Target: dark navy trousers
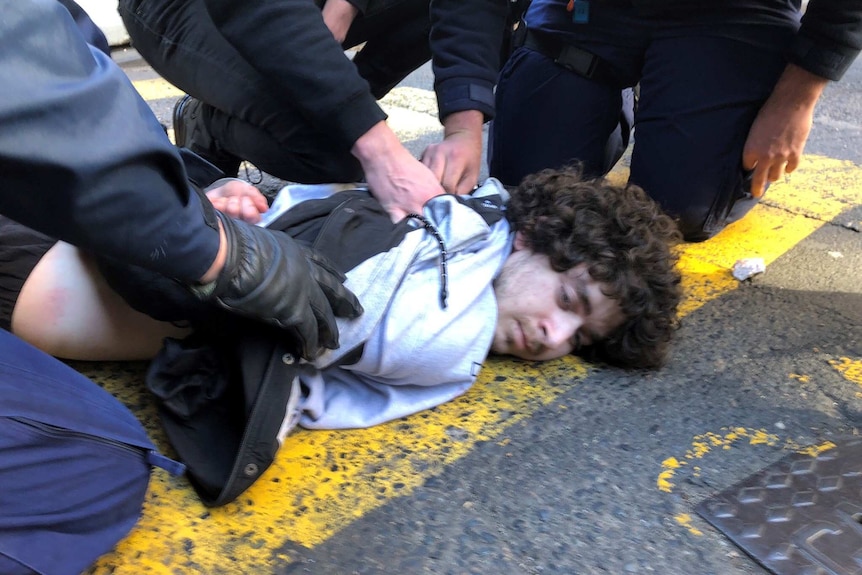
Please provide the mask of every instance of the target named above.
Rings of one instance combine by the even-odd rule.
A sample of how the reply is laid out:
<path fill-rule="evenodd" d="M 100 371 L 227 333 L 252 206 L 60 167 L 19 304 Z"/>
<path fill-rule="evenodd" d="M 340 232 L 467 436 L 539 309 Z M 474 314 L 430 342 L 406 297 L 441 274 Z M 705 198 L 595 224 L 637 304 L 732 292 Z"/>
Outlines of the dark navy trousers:
<path fill-rule="evenodd" d="M 16 338 L 4 330 L 0 330 L 0 573 L 7 575 L 78 575 L 126 535 L 138 519 L 149 482 L 151 465 L 160 465 L 173 472 L 182 472 L 181 466 L 157 454 L 143 428 L 126 408 L 110 394 L 66 365 Z"/>
<path fill-rule="evenodd" d="M 508 185 L 516 185 L 526 175 L 544 168 L 559 167 L 579 161 L 590 175 L 605 174 L 624 153 L 627 118 L 634 118 L 634 141 L 629 182 L 642 186 L 670 214 L 676 218 L 687 241 L 704 240 L 747 212 L 755 203 L 749 192 L 749 178 L 741 166 L 742 149 L 757 112 L 771 92 L 786 63 L 783 52 L 798 25 L 798 16 L 790 5 L 784 14 L 773 14 L 768 18 L 732 12 L 734 2 L 713 3 L 713 11 L 692 13 L 669 20 L 666 15 L 644 14 L 621 2 L 590 2 L 590 18 L 587 24 L 561 23 L 557 15 L 565 11 L 563 0 L 534 0 L 526 19 L 532 34 L 577 46 L 601 57 L 616 82 L 596 82 L 556 65 L 551 55 L 526 47 L 517 48 L 501 72 L 496 92 L 497 114 L 492 126 L 489 150 L 490 174 Z M 640 97 L 636 112 L 628 88 L 639 84 Z"/>

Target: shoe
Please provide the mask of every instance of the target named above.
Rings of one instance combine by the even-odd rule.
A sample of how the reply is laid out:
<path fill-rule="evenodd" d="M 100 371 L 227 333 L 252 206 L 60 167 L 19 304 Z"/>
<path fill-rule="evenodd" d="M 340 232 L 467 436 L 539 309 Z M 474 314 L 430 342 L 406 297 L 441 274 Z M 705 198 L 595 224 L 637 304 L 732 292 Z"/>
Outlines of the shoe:
<path fill-rule="evenodd" d="M 218 168 L 228 177 L 236 177 L 242 160 L 237 156 L 222 149 L 210 134 L 203 116 L 203 103 L 185 94 L 175 105 L 173 112 L 174 139 L 177 147 L 189 149 Z"/>

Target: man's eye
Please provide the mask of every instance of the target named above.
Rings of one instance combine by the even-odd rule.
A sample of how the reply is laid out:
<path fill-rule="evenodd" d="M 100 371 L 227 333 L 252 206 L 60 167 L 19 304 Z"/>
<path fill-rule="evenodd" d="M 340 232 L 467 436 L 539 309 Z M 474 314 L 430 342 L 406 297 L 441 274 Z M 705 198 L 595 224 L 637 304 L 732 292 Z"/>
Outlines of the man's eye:
<path fill-rule="evenodd" d="M 568 293 L 564 284 L 561 288 L 561 307 L 564 309 L 569 309 L 572 303 L 572 299 Z"/>

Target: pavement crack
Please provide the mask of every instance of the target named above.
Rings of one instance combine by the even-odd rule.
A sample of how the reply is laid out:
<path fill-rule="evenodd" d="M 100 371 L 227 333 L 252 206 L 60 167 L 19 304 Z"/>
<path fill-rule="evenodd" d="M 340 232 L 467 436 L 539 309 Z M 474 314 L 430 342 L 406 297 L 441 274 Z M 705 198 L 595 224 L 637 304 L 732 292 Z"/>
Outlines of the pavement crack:
<path fill-rule="evenodd" d="M 820 222 L 827 225 L 846 230 L 858 233 L 862 232 L 862 222 L 854 221 L 839 222 L 835 218 L 828 220 L 816 214 L 798 208 L 792 209 L 778 203 L 764 200 L 760 200 L 762 205 L 782 211 L 791 215 L 799 216 Z"/>

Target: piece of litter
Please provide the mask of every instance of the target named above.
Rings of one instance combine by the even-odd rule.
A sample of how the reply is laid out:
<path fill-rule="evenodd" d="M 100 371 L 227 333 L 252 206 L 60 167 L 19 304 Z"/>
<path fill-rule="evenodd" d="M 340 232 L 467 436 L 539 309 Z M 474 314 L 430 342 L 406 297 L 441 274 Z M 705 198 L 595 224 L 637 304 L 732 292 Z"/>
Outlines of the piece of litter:
<path fill-rule="evenodd" d="M 765 272 L 766 267 L 763 258 L 746 258 L 737 260 L 733 267 L 732 274 L 735 279 L 742 281 L 748 279 L 757 274 Z"/>
<path fill-rule="evenodd" d="M 827 252 L 831 257 L 836 259 L 840 258 L 844 258 L 843 253 L 836 251 L 831 251 Z"/>

